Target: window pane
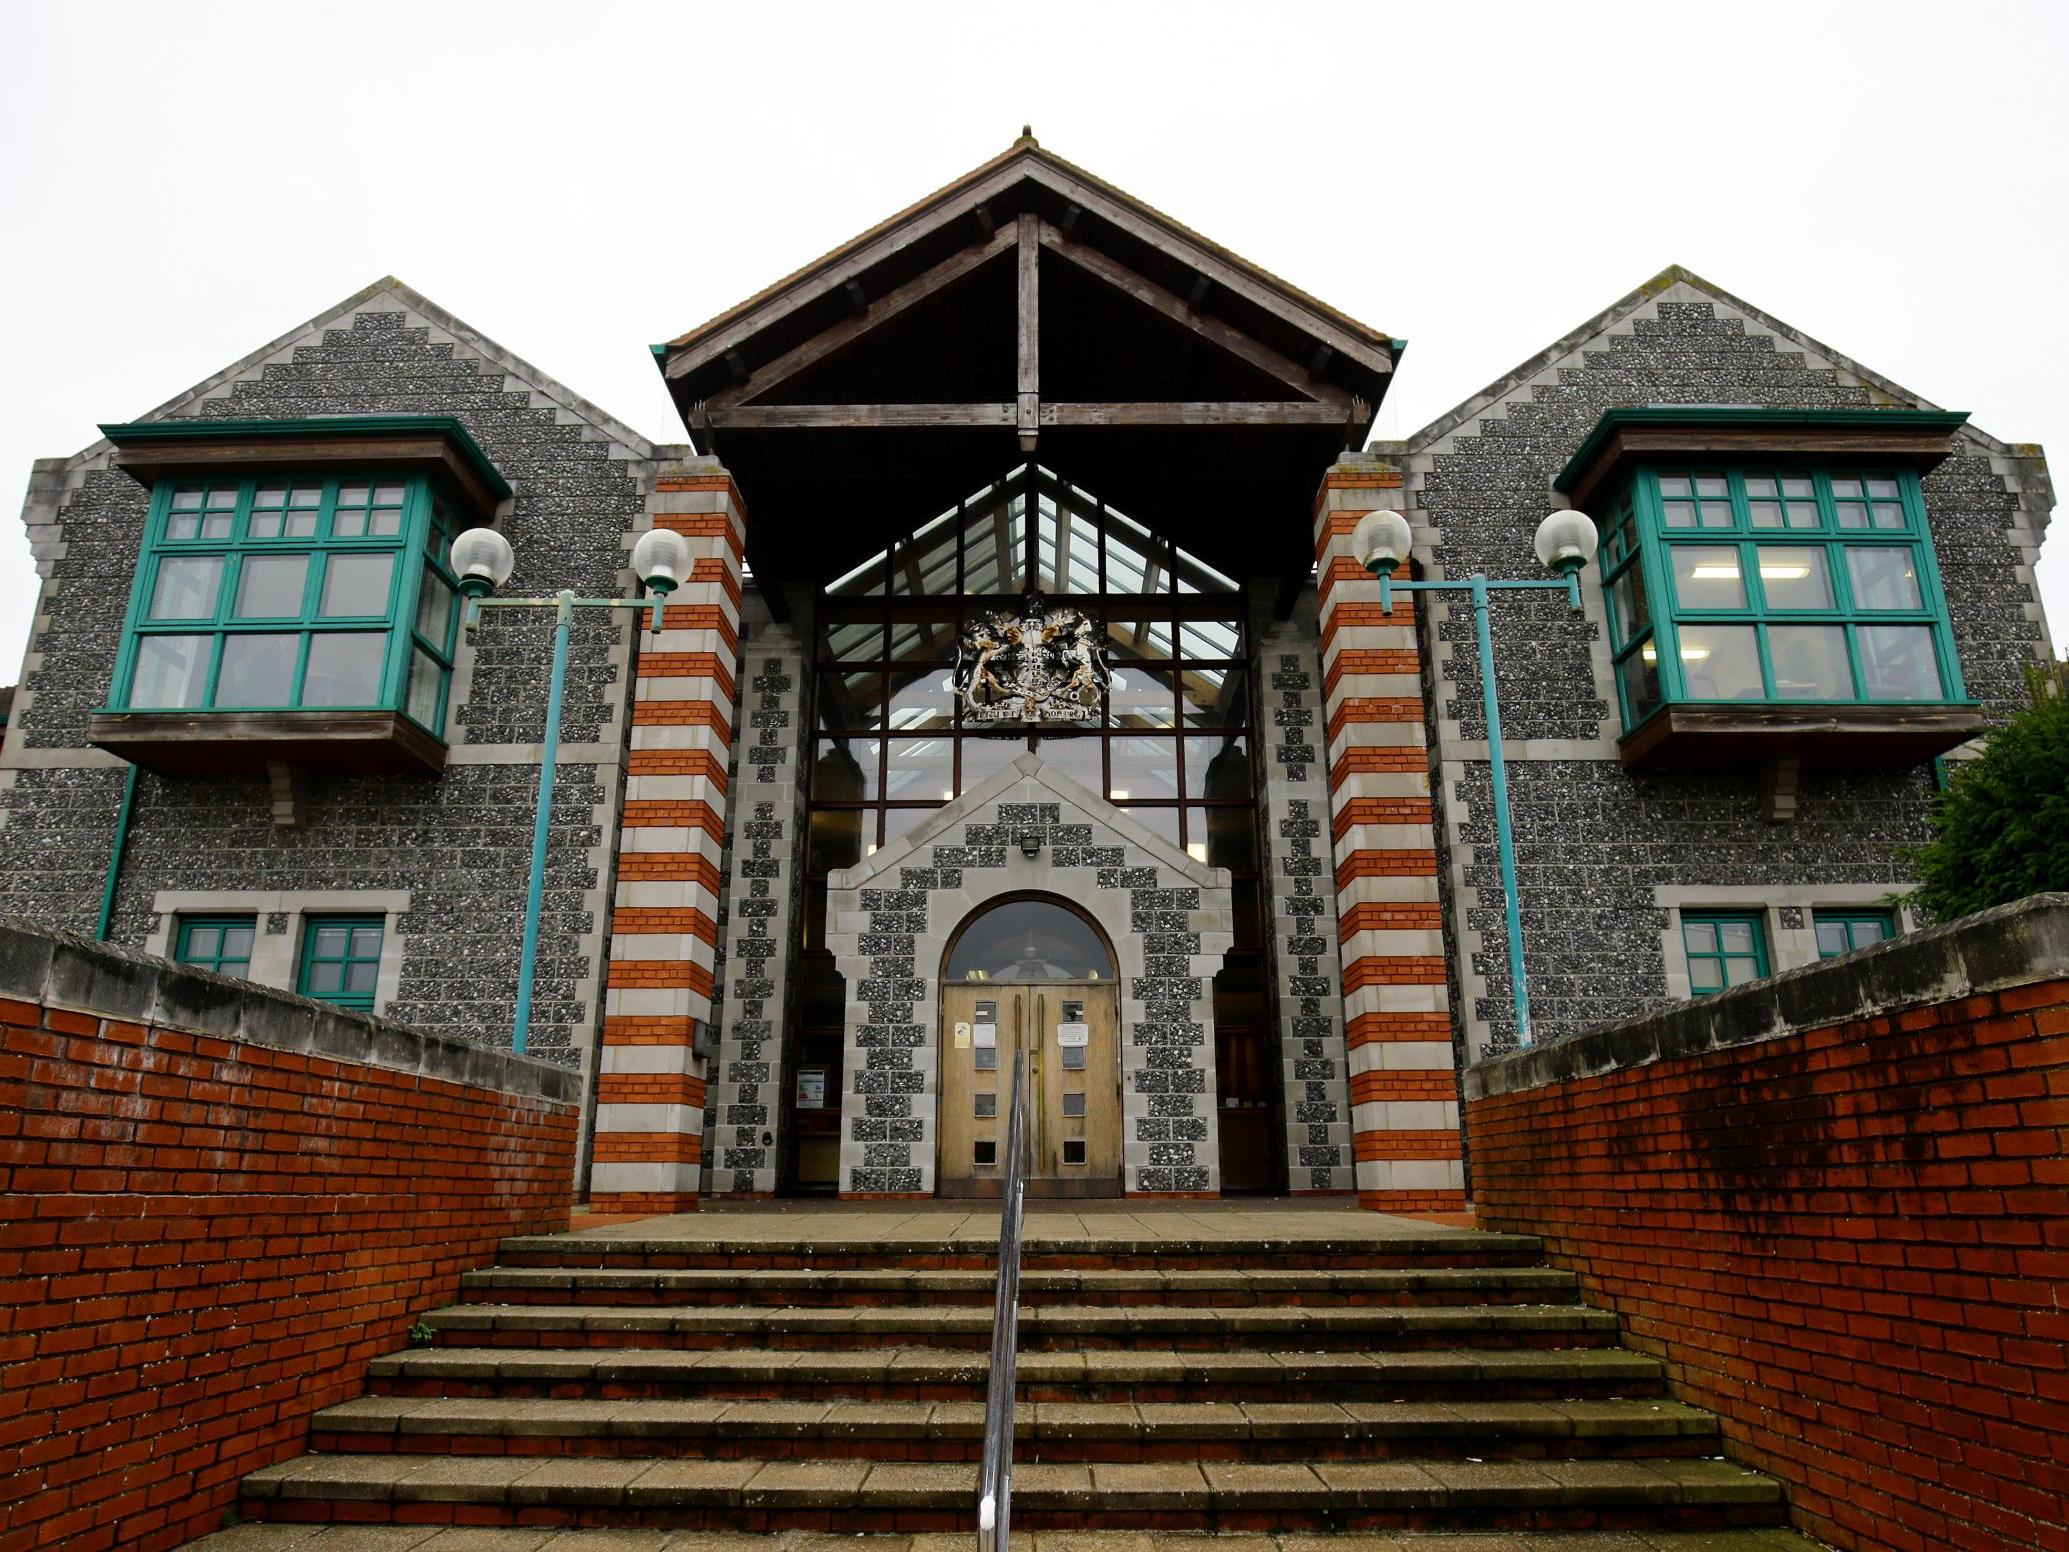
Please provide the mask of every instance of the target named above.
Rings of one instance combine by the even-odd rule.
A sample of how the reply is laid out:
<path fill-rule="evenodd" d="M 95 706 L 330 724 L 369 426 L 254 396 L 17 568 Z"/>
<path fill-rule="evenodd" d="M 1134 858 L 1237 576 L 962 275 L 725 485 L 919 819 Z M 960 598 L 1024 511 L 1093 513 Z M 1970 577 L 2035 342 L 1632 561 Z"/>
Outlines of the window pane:
<path fill-rule="evenodd" d="M 254 936 L 254 927 L 248 925 L 221 928 L 221 940 L 220 957 L 224 960 L 238 960 L 249 962 Z"/>
<path fill-rule="evenodd" d="M 1853 678 L 1846 651 L 1845 632 L 1842 626 L 1776 626 L 1768 628 L 1769 648 L 1777 698 L 1801 700 L 1845 700 L 1854 698 Z"/>
<path fill-rule="evenodd" d="M 187 957 L 212 959 L 217 958 L 222 930 L 216 926 L 196 925 L 188 928 L 185 949 Z"/>
<path fill-rule="evenodd" d="M 1685 921 L 1683 927 L 1685 944 L 1691 953 L 1714 954 L 1717 950 L 1717 930 L 1713 923 L 1706 921 Z"/>
<path fill-rule="evenodd" d="M 313 933 L 313 952 L 316 956 L 331 958 L 342 958 L 345 954 L 349 938 L 349 929 L 342 926 L 326 926 L 318 926 Z"/>
<path fill-rule="evenodd" d="M 817 677 L 816 714 L 819 728 L 828 731 L 869 730 L 881 727 L 883 713 L 884 675 L 873 671 L 864 670 L 821 674 Z"/>
<path fill-rule="evenodd" d="M 1110 795 L 1115 799 L 1169 799 L 1178 795 L 1177 741 L 1169 736 L 1159 737 L 1115 737 L 1111 744 L 1112 769 Z"/>
<path fill-rule="evenodd" d="M 197 635 L 148 635 L 139 639 L 129 704 L 131 708 L 146 709 L 191 707 L 203 704 L 212 637 Z"/>
<path fill-rule="evenodd" d="M 1102 741 L 1098 736 L 1043 736 L 1037 751 L 1043 762 L 1095 793 L 1103 790 Z"/>
<path fill-rule="evenodd" d="M 812 797 L 815 802 L 845 802 L 874 800 L 877 796 L 879 741 L 875 738 L 852 737 L 819 740 L 812 779 Z"/>
<path fill-rule="evenodd" d="M 1609 594 L 1616 633 L 1615 640 L 1620 647 L 1643 634 L 1650 624 L 1649 605 L 1644 588 L 1640 562 L 1633 561 L 1610 586 Z"/>
<path fill-rule="evenodd" d="M 1113 667 L 1109 695 L 1109 726 L 1131 728 L 1169 728 L 1174 726 L 1176 700 L 1171 671 L 1131 662 Z"/>
<path fill-rule="evenodd" d="M 451 653 L 450 628 L 456 612 L 456 599 L 453 590 L 435 573 L 427 567 L 424 571 L 416 621 L 417 632 L 443 653 Z"/>
<path fill-rule="evenodd" d="M 1843 922 L 1820 921 L 1816 925 L 1816 939 L 1818 951 L 1821 957 L 1831 957 L 1848 952 L 1851 946 L 1848 940 L 1847 925 Z"/>
<path fill-rule="evenodd" d="M 381 676 L 388 638 L 383 632 L 324 632 L 311 635 L 301 705 L 308 706 L 371 706 L 379 704 Z"/>
<path fill-rule="evenodd" d="M 163 559 L 158 566 L 147 616 L 151 620 L 188 620 L 211 619 L 215 617 L 224 561 L 220 555 Z"/>
<path fill-rule="evenodd" d="M 961 740 L 961 791 L 967 792 L 1010 764 L 1028 750 L 1024 737 L 967 737 Z"/>
<path fill-rule="evenodd" d="M 1690 698 L 1713 700 L 1764 699 L 1755 628 L 1750 627 L 1691 624 L 1679 627 L 1681 668 Z"/>
<path fill-rule="evenodd" d="M 1647 716 L 1662 703 L 1663 695 L 1658 671 L 1656 647 L 1648 641 L 1643 647 L 1624 658 L 1618 666 L 1618 674 L 1629 718 L 1633 724 Z"/>
<path fill-rule="evenodd" d="M 1875 700 L 1936 700 L 1944 693 L 1935 658 L 1931 628 L 1924 626 L 1874 626 L 1860 626 L 1857 631 L 1866 699 Z"/>
<path fill-rule="evenodd" d="M 302 612 L 308 555 L 286 556 L 246 556 L 241 566 L 234 616 L 240 619 L 300 618 Z"/>
<path fill-rule="evenodd" d="M 1186 796 L 1214 799 L 1240 799 L 1250 796 L 1251 778 L 1249 754 L 1246 739 L 1235 735 L 1223 735 L 1210 738 L 1189 738 L 1185 740 Z"/>
<path fill-rule="evenodd" d="M 356 960 L 346 967 L 344 990 L 354 993 L 370 994 L 376 989 L 378 962 Z"/>
<path fill-rule="evenodd" d="M 439 711 L 445 672 L 435 660 L 419 648 L 413 651 L 406 705 L 407 714 L 432 732 L 440 731 Z"/>
<path fill-rule="evenodd" d="M 294 703 L 293 681 L 300 638 L 298 634 L 234 634 L 225 636 L 214 702 L 217 707 L 288 707 Z"/>
<path fill-rule="evenodd" d="M 1917 576 L 1915 551 L 1909 547 L 1854 546 L 1847 546 L 1846 558 L 1856 606 L 1862 609 L 1881 610 L 1914 610 L 1922 607 L 1922 596 Z"/>
<path fill-rule="evenodd" d="M 1226 726 L 1239 727 L 1247 723 L 1247 673 L 1241 669 L 1185 669 L 1179 675 L 1182 719 L 1187 726 L 1198 727 Z"/>
<path fill-rule="evenodd" d="M 1823 547 L 1787 547 L 1763 545 L 1757 551 L 1762 586 L 1768 606 L 1774 609 L 1831 609 L 1835 605 Z"/>
<path fill-rule="evenodd" d="M 1236 807 L 1216 806 L 1204 808 L 1194 807 L 1186 809 L 1186 847 L 1188 854 L 1211 865 L 1246 872 L 1254 870 L 1258 864 L 1256 852 L 1256 810 L 1250 806 Z"/>
<path fill-rule="evenodd" d="M 1734 955 L 1751 954 L 1754 946 L 1753 930 L 1749 922 L 1718 922 L 1716 929 L 1720 946 L 1723 952 Z"/>
<path fill-rule="evenodd" d="M 1235 621 L 1209 621 L 1195 620 L 1181 623 L 1179 637 L 1180 655 L 1186 658 L 1234 658 L 1240 656 L 1240 633 Z"/>
<path fill-rule="evenodd" d="M 859 864 L 863 855 L 863 831 L 866 826 L 872 842 L 875 834 L 875 812 L 870 810 L 823 810 L 812 813 L 810 823 L 810 853 L 807 867 L 812 871 L 821 872 Z"/>
<path fill-rule="evenodd" d="M 1675 545 L 1669 548 L 1674 572 L 1676 598 L 1683 607 L 1691 610 L 1742 609 L 1746 606 L 1746 596 L 1737 547 Z"/>
<path fill-rule="evenodd" d="M 306 988 L 308 994 L 319 996 L 337 993 L 341 988 L 344 965 L 335 961 L 319 961 L 311 964 L 308 969 Z"/>
<path fill-rule="evenodd" d="M 918 670 L 900 669 L 891 675 L 892 695 L 889 717 L 891 731 L 915 731 L 948 728 L 952 723 L 955 698 L 950 668 L 937 665 Z"/>
<path fill-rule="evenodd" d="M 389 608 L 389 585 L 395 556 L 384 553 L 363 555 L 346 554 L 329 556 L 326 566 L 320 613 L 325 618 L 357 617 L 385 615 Z"/>
<path fill-rule="evenodd" d="M 953 744 L 949 738 L 937 736 L 920 738 L 895 738 L 890 741 L 884 787 L 887 799 L 946 801 L 953 795 Z"/>

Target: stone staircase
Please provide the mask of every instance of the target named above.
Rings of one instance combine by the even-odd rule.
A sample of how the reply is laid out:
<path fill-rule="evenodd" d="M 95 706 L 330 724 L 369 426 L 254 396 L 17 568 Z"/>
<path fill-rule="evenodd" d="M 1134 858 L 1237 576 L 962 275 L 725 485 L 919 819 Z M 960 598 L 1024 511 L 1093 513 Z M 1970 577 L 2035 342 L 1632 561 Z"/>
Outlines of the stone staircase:
<path fill-rule="evenodd" d="M 1783 1532 L 1777 1483 L 1722 1460 L 1716 1420 L 1667 1398 L 1656 1361 L 1619 1348 L 1614 1318 L 1581 1305 L 1572 1276 L 1543 1267 L 1535 1239 L 1405 1225 L 1391 1234 L 1035 1237 L 1025 1259 L 1014 1532 L 1117 1531 L 1710 1532 L 1700 1546 L 1807 1546 Z M 689 1237 L 638 1237 L 636 1230 L 507 1240 L 498 1266 L 466 1275 L 463 1302 L 425 1316 L 438 1341 L 375 1360 L 367 1394 L 316 1415 L 309 1453 L 246 1479 L 241 1512 L 263 1522 L 903 1533 L 971 1531 L 991 1312 L 991 1251 L 983 1241 L 818 1236 L 771 1242 L 728 1240 L 713 1214 Z M 1614 1536 L 1602 1546 L 1683 1545 Z"/>

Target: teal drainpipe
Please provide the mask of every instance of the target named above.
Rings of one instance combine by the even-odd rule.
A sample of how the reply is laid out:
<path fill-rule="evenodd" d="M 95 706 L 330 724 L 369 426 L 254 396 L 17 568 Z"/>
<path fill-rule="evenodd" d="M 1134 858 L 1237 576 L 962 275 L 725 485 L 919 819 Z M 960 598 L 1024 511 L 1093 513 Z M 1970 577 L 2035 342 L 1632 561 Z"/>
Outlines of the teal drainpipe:
<path fill-rule="evenodd" d="M 95 933 L 96 941 L 106 941 L 109 935 L 120 872 L 130 826 L 138 777 L 138 766 L 130 764 L 127 770 Z"/>

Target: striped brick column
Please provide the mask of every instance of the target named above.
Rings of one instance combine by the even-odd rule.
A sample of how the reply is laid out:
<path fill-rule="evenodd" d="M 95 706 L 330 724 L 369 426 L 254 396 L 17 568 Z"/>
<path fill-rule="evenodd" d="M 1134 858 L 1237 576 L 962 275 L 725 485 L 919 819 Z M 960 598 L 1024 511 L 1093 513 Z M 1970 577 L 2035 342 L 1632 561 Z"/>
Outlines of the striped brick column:
<path fill-rule="evenodd" d="M 647 504 L 645 527 L 673 527 L 689 541 L 694 559 L 691 576 L 666 605 L 659 634 L 640 626 L 625 798 L 618 841 L 604 1025 L 597 1089 L 589 1197 L 601 1212 L 689 1211 L 697 1205 L 707 1076 L 692 1047 L 696 1025 L 711 1018 L 739 620 L 744 513 L 736 487 L 715 459 L 663 464 Z"/>
<path fill-rule="evenodd" d="M 1330 815 L 1348 1054 L 1354 1173 L 1361 1205 L 1381 1211 L 1455 1210 L 1465 1203 L 1449 988 L 1443 936 L 1419 648 L 1410 594 L 1396 594 L 1391 614 L 1381 608 L 1378 586 L 1352 553 L 1351 532 L 1365 511 L 1400 504 L 1401 475 L 1379 458 L 1348 454 L 1326 474 L 1316 511 L 1319 605 L 1329 756 Z"/>

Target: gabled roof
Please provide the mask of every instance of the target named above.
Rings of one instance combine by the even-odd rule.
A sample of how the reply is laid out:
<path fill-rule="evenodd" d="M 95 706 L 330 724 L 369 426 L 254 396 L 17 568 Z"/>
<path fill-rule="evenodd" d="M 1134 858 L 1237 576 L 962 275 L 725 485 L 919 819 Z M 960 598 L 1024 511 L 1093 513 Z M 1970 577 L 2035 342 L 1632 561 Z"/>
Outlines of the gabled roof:
<path fill-rule="evenodd" d="M 1238 326 L 1269 320 L 1270 332 L 1305 338 L 1312 348 L 1285 355 L 1308 362 L 1323 351 L 1365 369 L 1364 396 L 1376 403 L 1394 359 L 1397 343 L 1385 331 L 1363 324 L 1214 242 L 1097 176 L 1044 149 L 1026 131 L 1006 151 L 707 322 L 653 347 L 671 381 L 700 379 L 713 364 L 734 356 L 732 371 L 767 360 L 757 343 L 795 314 L 859 282 L 870 296 L 889 288 L 868 283 L 891 273 L 916 272 L 915 255 L 952 252 L 1025 210 L 1048 210 L 1072 233 L 1095 246 L 1148 249 L 1192 277 L 1176 290 L 1208 315 L 1227 310 Z"/>

